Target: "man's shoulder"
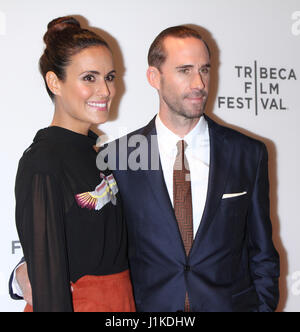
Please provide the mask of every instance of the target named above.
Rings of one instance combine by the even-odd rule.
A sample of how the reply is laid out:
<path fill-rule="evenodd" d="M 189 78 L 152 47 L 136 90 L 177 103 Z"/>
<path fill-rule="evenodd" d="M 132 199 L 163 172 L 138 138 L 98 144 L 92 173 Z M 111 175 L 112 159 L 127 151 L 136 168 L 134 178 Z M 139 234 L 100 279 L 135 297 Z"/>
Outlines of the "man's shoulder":
<path fill-rule="evenodd" d="M 157 117 L 154 117 L 151 121 L 144 126 L 137 129 L 120 138 L 121 139 L 125 137 L 129 138 L 137 135 L 146 136 L 147 136 L 152 133 L 152 134 L 155 133 L 156 135 L 155 124 L 155 118 Z"/>
<path fill-rule="evenodd" d="M 155 127 L 155 116 L 148 124 L 124 135 L 104 145 L 101 149 L 108 146 L 115 145 L 119 146 L 120 144 L 122 145 L 125 141 L 127 142 L 133 138 L 136 137 L 145 137 L 152 133 L 152 134 L 156 134 Z"/>
<path fill-rule="evenodd" d="M 266 145 L 259 139 L 255 138 L 250 135 L 252 134 L 247 134 L 238 129 L 234 129 L 230 127 L 227 125 L 220 124 L 216 122 L 209 118 L 207 118 L 208 123 L 212 133 L 216 133 L 215 134 L 220 137 L 223 137 L 227 140 L 232 144 L 245 147 L 251 147 L 260 149 L 264 147 Z"/>
<path fill-rule="evenodd" d="M 260 150 L 265 148 L 265 144 L 260 140 L 250 135 L 252 134 L 246 134 L 239 130 L 231 128 L 229 125 L 223 125 L 216 121 L 205 115 L 205 118 L 208 124 L 210 135 L 214 135 L 218 138 L 221 139 L 225 138 L 231 144 L 242 147 L 245 149 L 252 148 Z M 135 137 L 144 137 L 156 134 L 155 125 L 155 116 L 148 124 L 133 131 L 105 145 L 104 147 L 111 145 L 116 146 L 120 146 L 126 141 L 128 149 L 128 142 Z"/>

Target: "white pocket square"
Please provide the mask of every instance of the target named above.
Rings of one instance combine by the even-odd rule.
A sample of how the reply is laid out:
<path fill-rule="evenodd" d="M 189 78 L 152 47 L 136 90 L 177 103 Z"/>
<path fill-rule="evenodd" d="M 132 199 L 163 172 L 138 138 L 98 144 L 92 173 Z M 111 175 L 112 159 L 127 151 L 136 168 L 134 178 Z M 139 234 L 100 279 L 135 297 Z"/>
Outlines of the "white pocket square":
<path fill-rule="evenodd" d="M 223 199 L 231 198 L 245 195 L 248 193 L 246 192 L 242 192 L 240 193 L 234 193 L 224 194 L 222 198 Z"/>

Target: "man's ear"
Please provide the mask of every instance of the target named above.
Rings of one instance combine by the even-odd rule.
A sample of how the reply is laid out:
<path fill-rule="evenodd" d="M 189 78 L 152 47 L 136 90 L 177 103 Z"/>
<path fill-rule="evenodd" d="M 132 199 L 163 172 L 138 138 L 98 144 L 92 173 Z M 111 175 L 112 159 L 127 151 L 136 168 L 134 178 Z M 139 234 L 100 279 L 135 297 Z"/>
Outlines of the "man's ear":
<path fill-rule="evenodd" d="M 161 89 L 160 88 L 161 74 L 158 68 L 151 66 L 150 66 L 147 71 L 147 77 L 148 81 L 152 87 L 156 89 L 157 90 Z"/>
<path fill-rule="evenodd" d="M 53 94 L 56 95 L 60 95 L 60 87 L 61 89 L 60 81 L 57 76 L 53 71 L 50 71 L 46 73 L 46 77 L 45 77 L 48 87 Z"/>

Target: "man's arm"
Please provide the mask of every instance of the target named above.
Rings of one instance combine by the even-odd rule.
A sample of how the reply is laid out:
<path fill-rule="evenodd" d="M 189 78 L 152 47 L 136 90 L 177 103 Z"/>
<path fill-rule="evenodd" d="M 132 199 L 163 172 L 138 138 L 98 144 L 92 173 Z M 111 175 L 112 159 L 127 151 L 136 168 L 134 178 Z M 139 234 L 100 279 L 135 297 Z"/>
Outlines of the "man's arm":
<path fill-rule="evenodd" d="M 17 300 L 24 299 L 28 304 L 32 305 L 32 291 L 30 282 L 28 276 L 27 265 L 24 258 L 22 258 L 22 259 L 11 274 L 9 282 L 9 291 L 11 298 Z"/>
<path fill-rule="evenodd" d="M 279 256 L 273 244 L 272 237 L 272 225 L 270 219 L 269 184 L 268 173 L 268 156 L 266 146 L 262 144 L 255 182 L 251 200 L 251 205 L 248 216 L 249 248 L 250 269 L 254 283 L 259 299 L 259 312 L 271 312 L 276 310 L 279 299 L 279 293 L 278 280 L 280 272 L 279 263 Z"/>

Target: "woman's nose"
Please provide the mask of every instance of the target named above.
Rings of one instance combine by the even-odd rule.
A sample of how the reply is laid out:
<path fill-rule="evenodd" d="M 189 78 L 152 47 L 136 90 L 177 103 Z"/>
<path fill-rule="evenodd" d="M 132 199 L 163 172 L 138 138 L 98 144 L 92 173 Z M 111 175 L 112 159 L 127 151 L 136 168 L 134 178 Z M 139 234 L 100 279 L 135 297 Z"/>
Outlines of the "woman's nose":
<path fill-rule="evenodd" d="M 96 92 L 97 95 L 105 97 L 109 97 L 110 95 L 110 91 L 107 83 L 104 79 L 100 84 L 98 84 Z"/>

